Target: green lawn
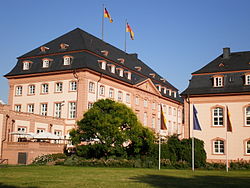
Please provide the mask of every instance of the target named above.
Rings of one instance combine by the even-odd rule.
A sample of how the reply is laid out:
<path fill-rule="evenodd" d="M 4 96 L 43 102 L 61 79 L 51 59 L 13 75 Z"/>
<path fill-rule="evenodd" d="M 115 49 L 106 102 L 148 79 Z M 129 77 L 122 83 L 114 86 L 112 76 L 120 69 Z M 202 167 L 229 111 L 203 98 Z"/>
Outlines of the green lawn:
<path fill-rule="evenodd" d="M 198 170 L 194 172 L 187 170 L 163 170 L 149 169 L 127 168 L 102 168 L 80 167 L 50 166 L 18 166 L 16 167 L 7 167 L 0 168 L 0 187 L 12 188 L 19 187 L 59 187 L 63 188 L 74 187 L 78 188 L 83 187 L 89 188 L 94 187 L 109 187 L 107 188 L 118 187 L 120 188 L 127 187 L 131 188 L 136 187 L 154 187 L 158 188 L 173 187 L 202 187 L 200 188 L 209 187 L 239 187 L 241 188 L 250 187 L 250 171 L 231 171 L 227 173 L 224 171 L 204 171 Z"/>

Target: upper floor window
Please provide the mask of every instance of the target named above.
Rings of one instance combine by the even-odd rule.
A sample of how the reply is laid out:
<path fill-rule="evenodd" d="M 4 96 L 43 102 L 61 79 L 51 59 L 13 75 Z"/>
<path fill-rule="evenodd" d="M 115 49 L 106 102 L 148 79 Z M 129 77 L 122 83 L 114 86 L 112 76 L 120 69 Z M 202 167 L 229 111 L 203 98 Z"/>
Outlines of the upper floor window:
<path fill-rule="evenodd" d="M 22 95 L 22 86 L 18 86 L 17 85 L 15 94 L 18 95 Z"/>
<path fill-rule="evenodd" d="M 38 128 L 37 130 L 37 134 L 40 133 L 41 133 L 45 132 L 45 129 Z"/>
<path fill-rule="evenodd" d="M 155 128 L 155 117 L 152 117 L 152 128 Z"/>
<path fill-rule="evenodd" d="M 29 85 L 28 88 L 28 94 L 30 95 L 34 95 L 35 93 L 35 85 Z"/>
<path fill-rule="evenodd" d="M 147 112 L 144 112 L 144 116 L 143 120 L 144 126 L 147 126 Z"/>
<path fill-rule="evenodd" d="M 24 61 L 23 64 L 23 70 L 29 70 L 31 65 L 31 62 L 29 61 Z"/>
<path fill-rule="evenodd" d="M 248 74 L 249 75 L 245 75 L 245 85 L 250 85 L 250 75 Z"/>
<path fill-rule="evenodd" d="M 148 106 L 148 102 L 147 99 L 144 99 L 144 107 L 147 107 Z"/>
<path fill-rule="evenodd" d="M 47 116 L 47 112 L 48 108 L 47 110 L 48 105 L 45 103 L 43 104 L 41 104 L 40 109 L 41 107 L 40 111 L 40 115 Z"/>
<path fill-rule="evenodd" d="M 154 101 L 152 104 L 152 110 L 155 110 L 156 108 L 156 103 Z"/>
<path fill-rule="evenodd" d="M 104 96 L 105 94 L 105 87 L 101 85 L 100 88 L 100 95 Z"/>
<path fill-rule="evenodd" d="M 135 98 L 135 104 L 138 105 L 139 105 L 139 97 L 137 95 Z"/>
<path fill-rule="evenodd" d="M 214 82 L 213 86 L 216 87 L 223 87 L 223 76 L 215 76 L 213 79 L 213 84 Z"/>
<path fill-rule="evenodd" d="M 250 126 L 250 106 L 247 106 L 245 109 L 245 124 L 246 126 Z"/>
<path fill-rule="evenodd" d="M 169 107 L 169 109 L 168 114 L 171 115 L 172 115 L 172 107 Z"/>
<path fill-rule="evenodd" d="M 42 67 L 44 68 L 48 68 L 50 63 L 50 60 L 48 59 L 43 59 L 42 62 Z"/>
<path fill-rule="evenodd" d="M 122 101 L 123 95 L 123 94 L 120 90 L 118 93 L 118 101 Z"/>
<path fill-rule="evenodd" d="M 125 71 L 121 68 L 117 68 L 119 76 L 122 77 L 123 77 L 123 72 Z"/>
<path fill-rule="evenodd" d="M 213 153 L 216 154 L 224 154 L 224 141 L 222 140 L 214 140 L 213 143 Z"/>
<path fill-rule="evenodd" d="M 223 108 L 219 107 L 215 107 L 217 108 L 213 108 L 212 113 L 213 122 L 213 126 L 223 126 L 223 118 L 224 120 L 223 115 Z"/>
<path fill-rule="evenodd" d="M 62 82 L 58 82 L 57 84 L 56 82 L 55 88 L 55 92 L 62 92 L 63 87 L 63 83 Z"/>
<path fill-rule="evenodd" d="M 26 131 L 26 127 L 18 127 L 17 131 L 20 132 L 21 132 L 25 133 Z"/>
<path fill-rule="evenodd" d="M 71 81 L 70 84 L 70 91 L 76 91 L 77 89 L 77 82 L 75 81 Z"/>
<path fill-rule="evenodd" d="M 114 98 L 114 90 L 115 89 L 111 88 L 109 90 L 109 98 Z"/>
<path fill-rule="evenodd" d="M 41 87 L 42 91 L 41 93 L 45 94 L 48 93 L 48 84 L 42 84 L 42 89 Z"/>
<path fill-rule="evenodd" d="M 89 92 L 90 92 L 94 93 L 95 91 L 95 84 L 93 82 L 89 82 Z"/>
<path fill-rule="evenodd" d="M 129 80 L 131 80 L 131 72 L 129 71 L 124 71 L 124 73 L 126 73 L 128 81 Z"/>
<path fill-rule="evenodd" d="M 106 70 L 106 66 L 107 62 L 103 60 L 98 60 L 98 61 L 100 64 L 101 69 Z"/>
<path fill-rule="evenodd" d="M 55 103 L 54 116 L 58 118 L 61 118 L 62 108 L 62 103 Z"/>
<path fill-rule="evenodd" d="M 89 102 L 88 103 L 88 109 L 92 108 L 94 104 L 95 103 Z"/>
<path fill-rule="evenodd" d="M 63 65 L 70 65 L 72 62 L 73 58 L 70 56 L 64 56 L 63 59 Z"/>
<path fill-rule="evenodd" d="M 34 104 L 28 104 L 27 108 L 27 112 L 30 113 L 34 113 Z"/>
<path fill-rule="evenodd" d="M 126 94 L 126 103 L 130 103 L 130 94 Z"/>
<path fill-rule="evenodd" d="M 69 118 L 72 119 L 76 117 L 76 102 L 69 102 Z"/>

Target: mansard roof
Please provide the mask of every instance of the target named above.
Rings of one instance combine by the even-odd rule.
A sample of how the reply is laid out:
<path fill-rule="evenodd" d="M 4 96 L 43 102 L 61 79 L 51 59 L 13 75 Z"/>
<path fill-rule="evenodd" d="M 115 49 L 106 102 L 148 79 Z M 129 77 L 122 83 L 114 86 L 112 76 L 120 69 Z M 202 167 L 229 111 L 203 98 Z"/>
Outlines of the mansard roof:
<path fill-rule="evenodd" d="M 250 72 L 250 52 L 242 52 L 230 53 L 229 51 L 229 56 L 225 58 L 223 54 L 218 57 L 197 71 L 193 72 L 191 80 L 190 80 L 188 88 L 181 93 L 181 95 L 196 95 L 217 94 L 242 93 L 250 92 L 250 85 L 245 85 L 245 74 Z M 214 87 L 214 76 L 223 76 L 223 87 Z"/>
<path fill-rule="evenodd" d="M 102 73 L 128 83 L 134 85 L 150 77 L 153 83 L 159 83 L 164 86 L 178 93 L 178 90 L 166 80 L 162 80 L 162 77 L 159 75 L 138 58 L 136 54 L 129 54 L 82 30 L 77 28 L 41 46 L 19 57 L 16 65 L 5 77 L 19 76 L 24 75 L 32 74 L 53 72 L 64 71 L 70 71 L 79 69 L 86 68 L 93 70 L 97 72 Z M 132 79 L 130 80 L 124 77 L 120 77 L 118 74 L 114 74 L 109 71 L 101 69 L 98 63 L 97 64 L 98 60 L 104 60 L 108 63 L 114 64 L 117 67 L 132 72 Z M 73 56 L 73 61 L 71 65 L 63 66 L 63 56 L 68 55 Z M 48 68 L 42 68 L 42 59 L 49 58 L 52 60 Z M 27 61 L 25 60 L 32 62 L 29 70 L 22 70 L 22 62 Z M 177 101 L 182 102 L 182 100 L 178 94 L 176 98 L 172 96 L 166 95 L 162 92 L 161 92 L 163 96 L 170 98 Z M 61 44 L 65 44 L 68 46 L 65 48 L 60 48 Z M 155 74 L 154 79 L 150 74 Z M 104 54 L 103 51 L 108 52 L 108 54 Z M 137 70 L 139 66 L 142 70 Z M 42 46 L 43 50 L 40 50 Z M 121 57 L 123 61 L 121 63 Z"/>

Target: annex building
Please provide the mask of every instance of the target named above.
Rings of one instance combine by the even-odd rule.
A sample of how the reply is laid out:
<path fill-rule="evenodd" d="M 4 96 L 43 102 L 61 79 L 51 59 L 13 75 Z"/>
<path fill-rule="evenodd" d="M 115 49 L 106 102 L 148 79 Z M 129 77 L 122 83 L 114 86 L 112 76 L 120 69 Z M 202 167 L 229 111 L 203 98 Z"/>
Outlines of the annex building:
<path fill-rule="evenodd" d="M 191 137 L 193 136 L 204 141 L 208 161 L 225 161 L 227 157 L 230 160 L 250 160 L 250 52 L 239 52 L 231 53 L 229 48 L 223 48 L 223 54 L 219 56 L 199 70 L 192 73 L 192 78 L 187 89 L 181 94 L 184 98 L 185 124 L 185 137 Z M 195 106 L 197 112 L 197 116 L 201 127 L 201 131 L 197 130 L 193 130 L 193 121 L 194 115 L 193 106 Z"/>
<path fill-rule="evenodd" d="M 31 154 L 34 149 L 26 149 L 35 143 L 28 139 L 26 143 L 20 142 L 18 135 L 10 135 L 14 132 L 29 133 L 37 133 L 48 132 L 64 138 L 68 138 L 69 131 L 76 126 L 76 121 L 82 118 L 84 112 L 91 108 L 94 102 L 99 99 L 108 98 L 123 103 L 132 108 L 144 126 L 148 127 L 159 133 L 160 125 L 161 105 L 167 121 L 167 130 L 162 132 L 166 135 L 179 134 L 183 137 L 184 128 L 182 123 L 183 109 L 183 100 L 179 95 L 178 90 L 165 79 L 159 75 L 139 59 L 137 54 L 129 54 L 101 40 L 82 30 L 77 28 L 19 57 L 16 65 L 9 73 L 5 75 L 9 83 L 9 94 L 8 105 L 0 105 L 0 126 L 1 154 L 0 159 L 9 159 L 9 163 L 16 164 L 21 151 L 26 157 L 29 164 L 34 157 L 43 153 L 38 151 L 47 151 L 62 150 L 63 140 L 51 145 L 43 143 L 39 143 L 43 150 L 38 150 L 36 154 Z"/>

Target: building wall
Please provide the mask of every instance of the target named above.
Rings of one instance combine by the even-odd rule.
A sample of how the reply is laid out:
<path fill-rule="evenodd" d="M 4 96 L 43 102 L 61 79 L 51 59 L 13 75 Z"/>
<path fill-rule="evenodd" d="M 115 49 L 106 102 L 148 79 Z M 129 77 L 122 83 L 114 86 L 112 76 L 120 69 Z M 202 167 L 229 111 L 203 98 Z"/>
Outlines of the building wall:
<path fill-rule="evenodd" d="M 226 152 L 228 155 L 228 160 L 237 160 L 239 159 L 250 160 L 250 154 L 246 154 L 246 140 L 250 138 L 250 126 L 245 126 L 245 107 L 250 105 L 250 95 L 233 95 L 231 96 L 220 96 L 198 97 L 190 97 L 190 107 L 186 100 L 185 103 L 185 114 L 190 111 L 190 130 L 189 127 L 189 116 L 185 116 L 185 130 L 189 130 L 189 134 L 185 134 L 185 137 L 192 136 L 193 116 L 193 104 L 197 110 L 198 114 L 197 114 L 201 127 L 202 131 L 194 130 L 194 137 L 198 138 L 204 141 L 205 149 L 207 153 L 207 159 L 211 161 L 212 160 L 222 160 L 222 161 L 226 159 Z M 212 109 L 215 107 L 219 107 L 223 108 L 223 119 L 224 123 L 223 126 L 213 126 L 213 116 Z M 215 139 L 224 140 L 225 144 L 225 150 L 224 154 L 214 154 L 213 147 L 213 140 Z M 232 123 L 232 132 L 227 132 L 227 113 L 226 106 L 230 114 L 230 118 Z M 188 111 L 188 107 L 190 108 Z"/>

